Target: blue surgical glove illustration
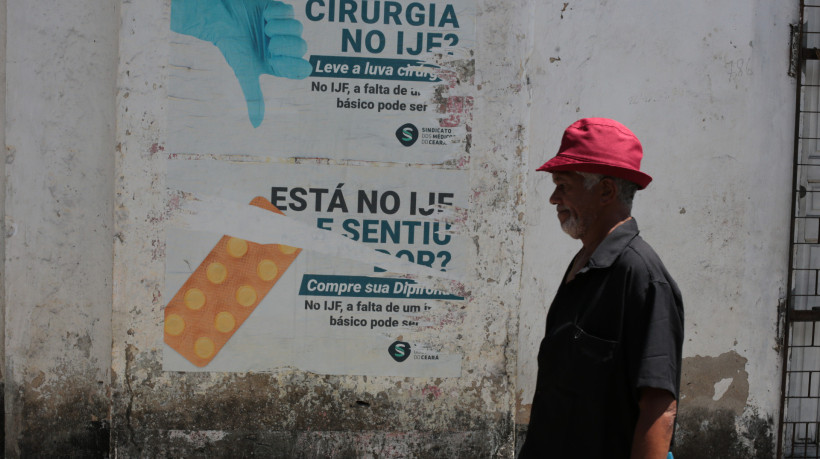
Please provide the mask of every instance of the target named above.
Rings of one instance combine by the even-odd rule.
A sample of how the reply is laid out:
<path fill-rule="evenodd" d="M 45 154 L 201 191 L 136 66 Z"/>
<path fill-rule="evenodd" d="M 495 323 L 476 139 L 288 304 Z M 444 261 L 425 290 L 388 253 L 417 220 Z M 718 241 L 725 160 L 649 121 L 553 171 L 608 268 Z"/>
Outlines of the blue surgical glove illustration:
<path fill-rule="evenodd" d="M 264 118 L 265 110 L 264 100 L 259 81 L 261 75 L 266 74 L 293 79 L 303 79 L 312 73 L 312 67 L 308 61 L 302 58 L 308 47 L 302 36 L 302 24 L 295 19 L 292 6 L 278 1 L 268 0 L 171 0 L 171 31 L 191 36 L 213 43 L 221 52 L 234 71 L 245 97 L 250 123 L 257 128 Z"/>

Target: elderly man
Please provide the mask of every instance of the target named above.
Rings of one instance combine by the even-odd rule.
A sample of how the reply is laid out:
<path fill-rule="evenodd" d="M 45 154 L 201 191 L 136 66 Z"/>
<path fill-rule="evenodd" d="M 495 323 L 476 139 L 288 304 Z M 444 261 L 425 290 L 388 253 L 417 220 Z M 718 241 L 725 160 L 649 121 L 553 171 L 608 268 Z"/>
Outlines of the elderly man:
<path fill-rule="evenodd" d="M 646 187 L 652 178 L 639 170 L 643 147 L 633 133 L 620 123 L 608 119 L 590 118 L 577 121 L 565 131 L 558 154 L 537 170 L 551 172 L 555 189 L 550 197 L 563 231 L 584 244 L 570 264 L 548 312 L 545 337 L 540 345 L 536 390 L 532 404 L 530 424 L 520 458 L 666 458 L 672 438 L 679 390 L 683 333 L 683 307 L 679 290 L 656 253 L 638 234 L 637 224 L 631 216 L 631 205 L 635 191 Z"/>

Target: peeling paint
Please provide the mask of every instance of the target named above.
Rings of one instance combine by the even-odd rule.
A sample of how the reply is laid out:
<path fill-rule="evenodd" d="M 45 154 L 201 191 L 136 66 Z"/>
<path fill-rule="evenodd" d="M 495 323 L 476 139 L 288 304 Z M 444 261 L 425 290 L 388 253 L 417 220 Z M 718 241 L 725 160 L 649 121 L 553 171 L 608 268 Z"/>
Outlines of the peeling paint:
<path fill-rule="evenodd" d="M 746 370 L 747 359 L 741 356 L 733 350 L 715 357 L 705 357 L 699 356 L 684 358 L 683 365 L 681 387 L 681 406 L 689 409 L 702 408 L 707 408 L 711 410 L 727 410 L 737 415 L 741 414 L 746 406 L 749 395 L 749 376 Z"/>
<path fill-rule="evenodd" d="M 725 378 L 720 381 L 714 385 L 714 394 L 712 398 L 715 402 L 716 401 L 720 400 L 724 395 L 730 386 L 734 378 Z"/>
<path fill-rule="evenodd" d="M 530 420 L 531 404 L 529 403 L 524 403 L 522 396 L 523 394 L 523 390 L 518 390 L 516 398 L 516 402 L 515 423 L 518 425 L 528 425 Z"/>
<path fill-rule="evenodd" d="M 774 454 L 774 421 L 770 415 L 760 415 L 757 408 L 748 406 L 749 392 L 749 375 L 746 370 L 748 360 L 733 350 L 714 357 L 695 356 L 684 358 L 681 387 L 681 397 L 678 411 L 675 458 L 690 458 L 717 457 L 729 459 L 752 458 L 771 458 Z"/>
<path fill-rule="evenodd" d="M 0 50 L 4 194 L 3 298 L 5 362 L 2 366 L 6 457 L 228 457 L 511 457 L 524 435 L 529 416 L 537 338 L 554 277 L 542 271 L 563 271 L 571 246 L 540 225 L 547 196 L 534 186 L 532 167 L 561 140 L 554 126 L 603 111 L 634 118 L 646 136 L 646 167 L 658 179 L 636 208 L 648 237 L 655 237 L 688 298 L 687 337 L 676 458 L 772 458 L 777 382 L 768 382 L 783 346 L 785 301 L 786 228 L 781 224 L 789 206 L 774 190 L 788 190 L 793 84 L 776 66 L 766 69 L 764 56 L 776 56 L 781 25 L 797 20 L 794 6 L 769 1 L 761 11 L 712 2 L 709 16 L 690 16 L 693 6 L 644 1 L 635 9 L 604 0 L 595 3 L 477 2 L 475 56 L 439 57 L 443 83 L 430 91 L 431 117 L 466 128 L 463 149 L 435 164 L 371 164 L 388 167 L 459 169 L 470 172 L 470 208 L 451 216 L 459 233 L 473 240 L 469 278 L 439 281 L 468 301 L 444 308 L 430 327 L 442 328 L 441 344 L 464 355 L 463 374 L 457 378 L 325 376 L 283 367 L 271 373 L 191 374 L 162 371 L 162 291 L 168 221 L 181 202 L 165 199 L 167 159 L 245 161 L 241 155 L 167 154 L 169 1 L 111 2 L 91 0 L 82 4 L 2 2 Z M 289 163 L 360 166 L 366 162 L 323 158 L 320 151 L 313 157 L 284 159 Z M 693 46 L 674 42 L 673 30 L 710 38 Z M 750 93 L 767 94 L 759 110 L 748 110 Z M 671 91 L 663 85 L 676 78 L 688 84 Z M 533 272 L 521 259 L 532 256 Z"/>

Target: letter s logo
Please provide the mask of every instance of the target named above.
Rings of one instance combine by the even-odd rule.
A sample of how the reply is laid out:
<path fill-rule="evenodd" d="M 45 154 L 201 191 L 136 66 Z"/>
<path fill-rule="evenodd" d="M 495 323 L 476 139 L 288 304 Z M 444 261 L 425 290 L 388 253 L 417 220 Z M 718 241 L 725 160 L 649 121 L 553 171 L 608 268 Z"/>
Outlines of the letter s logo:
<path fill-rule="evenodd" d="M 389 355 L 397 362 L 402 362 L 406 360 L 409 356 L 411 352 L 411 348 L 409 343 L 400 341 L 396 341 L 391 344 L 388 350 Z"/>
<path fill-rule="evenodd" d="M 417 127 L 410 123 L 406 123 L 398 128 L 395 134 L 400 143 L 405 146 L 408 147 L 414 144 L 418 138 L 419 134 L 419 131 Z"/>

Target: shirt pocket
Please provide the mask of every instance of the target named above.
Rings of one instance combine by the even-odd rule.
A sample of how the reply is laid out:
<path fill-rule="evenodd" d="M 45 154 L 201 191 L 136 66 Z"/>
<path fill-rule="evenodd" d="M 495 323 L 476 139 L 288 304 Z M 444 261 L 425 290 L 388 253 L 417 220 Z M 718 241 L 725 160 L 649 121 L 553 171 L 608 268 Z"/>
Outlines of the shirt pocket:
<path fill-rule="evenodd" d="M 578 392 L 591 393 L 604 393 L 610 386 L 615 369 L 617 353 L 619 346 L 619 342 L 597 337 L 586 332 L 579 327 L 575 325 L 570 345 L 569 359 L 570 363 L 568 383 Z"/>

